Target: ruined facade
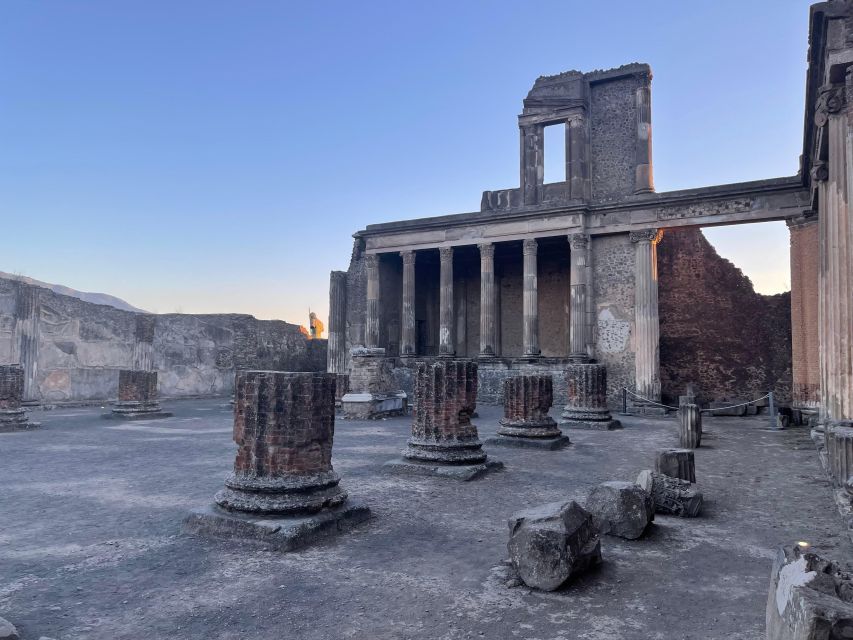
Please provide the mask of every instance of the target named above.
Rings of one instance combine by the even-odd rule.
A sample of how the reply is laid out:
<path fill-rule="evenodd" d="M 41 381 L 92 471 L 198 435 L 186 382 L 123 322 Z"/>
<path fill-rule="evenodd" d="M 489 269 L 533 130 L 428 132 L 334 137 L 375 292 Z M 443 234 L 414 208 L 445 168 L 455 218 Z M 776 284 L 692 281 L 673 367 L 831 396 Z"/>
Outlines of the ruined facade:
<path fill-rule="evenodd" d="M 223 395 L 233 392 L 235 370 L 252 368 L 299 371 L 318 371 L 326 368 L 326 340 L 307 340 L 295 325 L 279 321 L 262 321 L 248 315 L 230 314 L 193 315 L 185 314 L 142 314 L 87 302 L 15 280 L 0 279 L 0 363 L 20 363 L 24 371 L 24 400 L 31 402 L 89 401 L 115 399 L 118 392 L 118 369 L 158 370 L 160 397 Z"/>

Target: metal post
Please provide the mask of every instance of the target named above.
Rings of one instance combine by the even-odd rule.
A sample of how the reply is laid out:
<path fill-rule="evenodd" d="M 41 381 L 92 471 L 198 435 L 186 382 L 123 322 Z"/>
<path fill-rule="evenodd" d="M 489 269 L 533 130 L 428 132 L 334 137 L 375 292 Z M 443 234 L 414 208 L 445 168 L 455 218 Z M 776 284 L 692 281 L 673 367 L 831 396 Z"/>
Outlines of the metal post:
<path fill-rule="evenodd" d="M 628 414 L 627 409 L 627 391 L 628 390 L 623 387 L 622 392 L 622 415 L 626 415 Z"/>

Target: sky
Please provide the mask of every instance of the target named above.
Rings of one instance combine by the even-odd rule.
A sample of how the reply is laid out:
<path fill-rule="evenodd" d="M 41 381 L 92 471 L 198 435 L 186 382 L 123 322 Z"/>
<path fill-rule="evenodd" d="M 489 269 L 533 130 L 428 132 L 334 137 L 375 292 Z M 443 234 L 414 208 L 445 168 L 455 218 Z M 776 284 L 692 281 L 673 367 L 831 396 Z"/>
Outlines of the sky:
<path fill-rule="evenodd" d="M 615 0 L 609 2 L 363 1 L 290 2 L 283 0 L 3 0 L 0 13 L 0 269 L 83 290 L 110 293 L 151 312 L 240 312 L 306 324 L 308 308 L 327 316 L 329 271 L 348 268 L 353 233 L 371 223 L 478 210 L 482 190 L 518 187 L 518 112 L 535 78 L 571 69 L 587 71 L 641 60 L 653 68 L 652 116 L 655 186 L 662 191 L 796 174 L 801 148 L 809 2 L 790 0 L 722 0 L 711 3 Z M 789 288 L 787 229 L 782 222 L 712 229 L 707 235 L 720 252 L 750 274 L 760 291 L 773 293 Z"/>

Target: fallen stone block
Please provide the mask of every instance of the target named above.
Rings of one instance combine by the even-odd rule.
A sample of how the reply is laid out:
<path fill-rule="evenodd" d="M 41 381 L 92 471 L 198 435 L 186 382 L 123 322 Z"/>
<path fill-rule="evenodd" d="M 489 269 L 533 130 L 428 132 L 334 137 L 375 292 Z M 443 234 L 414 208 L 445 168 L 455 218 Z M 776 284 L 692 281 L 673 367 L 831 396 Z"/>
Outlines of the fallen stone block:
<path fill-rule="evenodd" d="M 574 576 L 601 562 L 600 535 L 591 515 L 575 501 L 565 501 L 546 504 L 515 513 L 509 520 L 510 535 L 508 549 L 511 564 L 519 577 L 527 586 L 547 591 L 556 590 Z"/>
<path fill-rule="evenodd" d="M 585 503 L 585 509 L 592 514 L 594 521 L 600 532 L 628 539 L 637 539 L 643 534 L 647 526 L 654 518 L 654 505 L 651 495 L 638 485 L 630 482 L 618 481 L 611 481 L 600 484 L 592 489 Z"/>
<path fill-rule="evenodd" d="M 20 637 L 15 626 L 6 620 L 0 617 L 0 640 L 19 640 Z"/>
<path fill-rule="evenodd" d="M 808 545 L 784 547 L 779 550 L 773 563 L 765 616 L 767 636 L 768 640 L 815 640 L 853 638 L 853 583 L 850 576 L 837 565 L 808 550 Z"/>
<path fill-rule="evenodd" d="M 695 459 L 693 451 L 689 449 L 663 449 L 658 454 L 655 463 L 655 471 L 671 477 L 687 481 L 692 483 L 696 483 L 695 470 Z"/>
<path fill-rule="evenodd" d="M 663 514 L 684 517 L 696 517 L 700 512 L 703 500 L 703 494 L 693 485 L 687 481 L 674 478 L 649 470 L 644 470 L 638 475 L 637 484 L 650 495 L 653 501 L 655 512 Z"/>

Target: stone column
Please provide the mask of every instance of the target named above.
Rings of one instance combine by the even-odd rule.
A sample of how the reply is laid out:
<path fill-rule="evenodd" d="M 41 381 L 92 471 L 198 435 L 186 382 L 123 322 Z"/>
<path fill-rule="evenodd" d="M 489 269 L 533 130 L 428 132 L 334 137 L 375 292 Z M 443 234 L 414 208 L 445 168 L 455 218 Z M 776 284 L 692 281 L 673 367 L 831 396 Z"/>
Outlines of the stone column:
<path fill-rule="evenodd" d="M 416 255 L 413 250 L 400 252 L 403 263 L 402 315 L 402 325 L 401 356 L 407 357 L 416 356 L 415 277 L 415 265 Z"/>
<path fill-rule="evenodd" d="M 480 358 L 495 357 L 497 340 L 495 280 L 494 265 L 494 244 L 490 243 L 478 244 L 481 260 L 481 284 L 480 307 Z"/>
<path fill-rule="evenodd" d="M 25 409 L 21 406 L 23 395 L 25 377 L 23 368 L 18 364 L 0 365 L 0 432 L 5 432 L 39 427 L 40 424 L 29 422 Z"/>
<path fill-rule="evenodd" d="M 678 409 L 679 425 L 679 435 L 680 447 L 687 449 L 694 449 L 700 446 L 702 433 L 701 410 L 696 404 L 681 404 Z"/>
<path fill-rule="evenodd" d="M 822 89 L 818 101 L 814 124 L 827 130 L 828 154 L 825 167 L 816 164 L 812 177 L 818 183 L 821 262 L 819 270 L 821 382 L 821 416 L 824 423 L 835 424 L 853 420 L 853 304 L 850 299 L 853 285 L 853 222 L 849 196 L 853 177 L 853 130 L 849 121 L 853 116 L 846 113 L 847 99 L 844 85 L 831 85 Z M 847 88 L 851 83 L 851 76 L 847 75 Z"/>
<path fill-rule="evenodd" d="M 365 261 L 367 275 L 366 298 L 365 341 L 366 348 L 379 348 L 380 296 L 379 269 L 379 256 L 376 254 L 366 254 Z"/>
<path fill-rule="evenodd" d="M 663 232 L 655 228 L 630 233 L 630 239 L 635 245 L 635 325 L 634 329 L 636 393 L 642 397 L 655 401 L 660 401 L 659 341 L 658 285 L 656 248 Z"/>
<path fill-rule="evenodd" d="M 499 437 L 487 439 L 487 444 L 542 448 L 550 450 L 561 448 L 569 443 L 569 439 L 563 436 L 556 423 L 548 414 L 553 402 L 553 381 L 551 375 L 518 375 L 504 380 L 503 389 L 504 418 L 500 420 L 500 426 L 497 432 Z"/>
<path fill-rule="evenodd" d="M 825 438 L 828 468 L 834 484 L 839 488 L 845 489 L 849 492 L 853 492 L 853 424 L 845 422 L 846 426 L 838 425 L 829 427 L 825 433 Z"/>
<path fill-rule="evenodd" d="M 568 120 L 565 127 L 566 139 L 566 179 L 569 183 L 571 199 L 589 199 L 588 141 L 586 120 L 581 117 L 573 117 Z"/>
<path fill-rule="evenodd" d="M 652 140 L 651 117 L 651 89 L 650 84 L 651 78 L 647 76 L 643 86 L 636 90 L 637 133 L 636 152 L 635 183 L 634 193 L 645 193 L 654 192 L 652 164 Z"/>
<path fill-rule="evenodd" d="M 609 430 L 619 428 L 620 424 L 618 420 L 613 420 L 607 405 L 607 377 L 605 365 L 589 363 L 585 364 L 571 363 L 566 366 L 567 402 L 562 413 L 560 427 L 601 430 Z"/>
<path fill-rule="evenodd" d="M 587 254 L 589 235 L 582 233 L 575 233 L 568 236 L 570 244 L 570 307 L 569 330 L 569 356 L 572 361 L 581 363 L 590 361 L 587 349 L 588 340 L 587 333 Z"/>
<path fill-rule="evenodd" d="M 544 182 L 544 138 L 543 125 L 523 125 L 520 130 L 521 157 L 521 173 L 520 182 L 523 200 L 523 204 L 528 205 L 538 204 L 539 198 L 539 193 Z"/>
<path fill-rule="evenodd" d="M 537 358 L 541 353 L 539 347 L 537 258 L 537 243 L 535 239 L 528 238 L 523 241 L 523 355 L 527 358 Z"/>
<path fill-rule="evenodd" d="M 154 370 L 153 355 L 153 347 L 156 324 L 156 316 L 152 314 L 138 314 L 135 319 L 135 339 L 133 361 L 133 370 Z"/>
<path fill-rule="evenodd" d="M 346 333 L 347 329 L 347 273 L 343 271 L 332 271 L 330 275 L 328 345 L 327 371 L 335 375 L 336 379 L 336 405 L 340 405 L 342 397 L 348 392 L 348 358 Z"/>
<path fill-rule="evenodd" d="M 104 414 L 103 417 L 131 420 L 138 419 L 150 419 L 171 417 L 172 413 L 162 411 L 158 399 L 158 375 L 156 371 L 131 370 L 119 370 L 118 393 L 118 400 L 109 414 Z"/>
<path fill-rule="evenodd" d="M 792 341 L 792 406 L 802 414 L 806 413 L 814 415 L 819 406 L 820 373 L 819 356 L 820 349 L 818 333 L 819 329 L 818 314 L 819 303 L 818 282 L 819 244 L 819 227 L 816 212 L 810 212 L 787 220 L 790 235 L 791 311 Z"/>
<path fill-rule="evenodd" d="M 38 370 L 41 306 L 41 288 L 21 283 L 18 289 L 16 301 L 16 330 L 18 337 L 18 358 L 24 373 L 23 402 L 31 402 L 39 399 L 38 384 Z"/>
<path fill-rule="evenodd" d="M 440 247 L 440 287 L 439 318 L 440 322 L 439 331 L 439 356 L 450 357 L 455 354 L 455 344 L 453 332 L 454 326 L 453 269 L 453 247 Z"/>

